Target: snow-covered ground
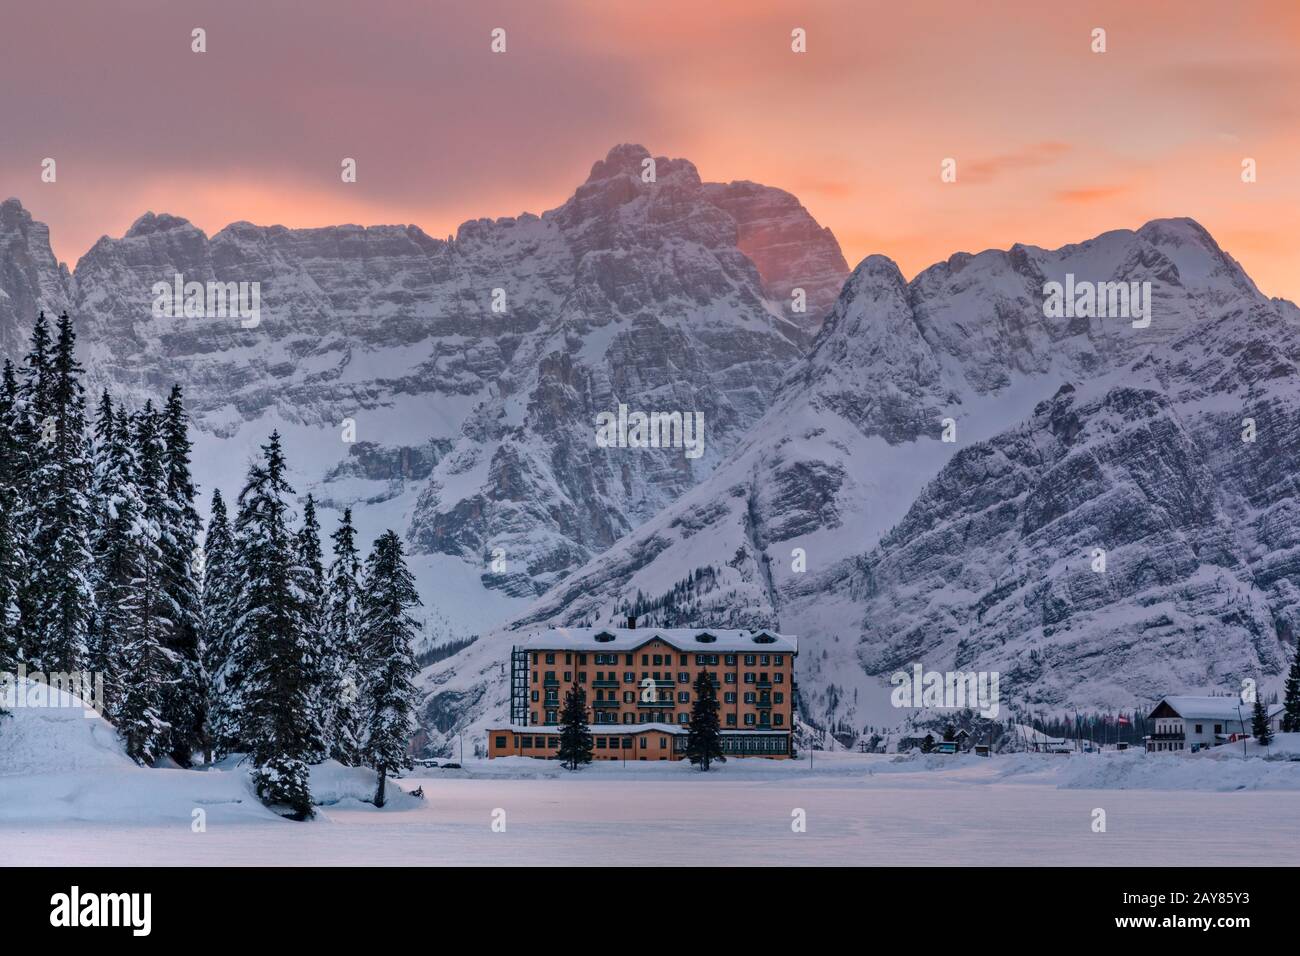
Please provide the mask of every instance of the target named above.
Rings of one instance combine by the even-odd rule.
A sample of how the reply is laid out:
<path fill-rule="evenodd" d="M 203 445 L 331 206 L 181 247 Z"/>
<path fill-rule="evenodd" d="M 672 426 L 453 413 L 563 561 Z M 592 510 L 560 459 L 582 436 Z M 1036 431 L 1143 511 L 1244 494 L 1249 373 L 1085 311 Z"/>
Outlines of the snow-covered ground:
<path fill-rule="evenodd" d="M 322 805 L 314 823 L 290 823 L 265 810 L 250 790 L 246 768 L 230 763 L 206 771 L 138 768 L 123 755 L 112 728 L 73 702 L 69 708 L 18 708 L 0 723 L 0 865 L 350 865 L 959 864 L 1206 865 L 1299 864 L 1300 760 L 1244 758 L 1240 746 L 1194 755 L 1150 755 L 1135 751 L 1097 755 L 913 756 L 816 753 L 796 761 L 731 760 L 704 775 L 684 763 L 599 763 L 573 774 L 553 763 L 517 758 L 467 761 L 463 770 L 422 769 L 397 783 L 391 804 L 380 811 L 368 803 L 375 777 L 368 771 L 328 764 L 313 772 L 313 792 Z M 1275 757 L 1300 751 L 1300 735 L 1285 735 L 1269 749 Z M 1106 832 L 1093 832 L 1097 808 L 1106 811 Z M 807 830 L 795 831 L 801 810 Z"/>

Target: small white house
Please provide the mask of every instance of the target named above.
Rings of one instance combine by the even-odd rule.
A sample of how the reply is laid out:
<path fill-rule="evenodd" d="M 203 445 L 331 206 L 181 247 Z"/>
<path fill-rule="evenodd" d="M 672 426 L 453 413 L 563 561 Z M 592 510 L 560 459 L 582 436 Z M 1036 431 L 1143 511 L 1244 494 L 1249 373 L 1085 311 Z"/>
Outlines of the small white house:
<path fill-rule="evenodd" d="M 1154 724 L 1154 731 L 1146 737 L 1146 749 L 1150 752 L 1184 751 L 1218 745 L 1252 733 L 1253 704 L 1244 703 L 1237 697 L 1171 696 L 1162 699 L 1148 717 Z M 1267 707 L 1270 729 L 1273 733 L 1279 732 L 1283 705 L 1279 703 Z"/>

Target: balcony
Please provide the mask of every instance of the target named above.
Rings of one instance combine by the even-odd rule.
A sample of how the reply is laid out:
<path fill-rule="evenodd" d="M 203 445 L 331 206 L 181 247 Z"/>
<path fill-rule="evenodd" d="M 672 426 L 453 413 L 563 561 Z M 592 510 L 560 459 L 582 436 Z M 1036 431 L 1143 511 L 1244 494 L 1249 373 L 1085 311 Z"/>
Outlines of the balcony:
<path fill-rule="evenodd" d="M 558 688 L 560 685 L 559 679 L 549 678 L 542 681 L 544 687 L 554 687 Z"/>
<path fill-rule="evenodd" d="M 773 706 L 773 702 L 769 699 L 759 699 L 753 704 L 756 708 L 770 710 Z"/>
<path fill-rule="evenodd" d="M 616 700 L 596 700 L 591 702 L 591 706 L 596 710 L 602 710 L 617 709 L 620 703 Z"/>
<path fill-rule="evenodd" d="M 593 687 L 602 688 L 616 688 L 620 686 L 619 681 L 615 680 L 605 680 L 595 680 L 591 683 Z"/>
<path fill-rule="evenodd" d="M 1148 735 L 1148 739 L 1154 741 L 1181 741 L 1185 740 L 1185 733 L 1156 733 Z"/>
<path fill-rule="evenodd" d="M 755 686 L 761 689 L 771 689 L 773 685 L 770 680 L 760 680 L 756 682 Z"/>

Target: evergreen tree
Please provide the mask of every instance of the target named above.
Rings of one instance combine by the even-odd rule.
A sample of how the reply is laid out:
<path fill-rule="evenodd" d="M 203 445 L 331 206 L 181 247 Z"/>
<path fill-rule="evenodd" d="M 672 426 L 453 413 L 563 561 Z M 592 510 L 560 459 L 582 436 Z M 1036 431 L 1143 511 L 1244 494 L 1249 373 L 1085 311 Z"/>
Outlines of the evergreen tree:
<path fill-rule="evenodd" d="M 138 526 L 143 510 L 135 483 L 135 464 L 129 421 L 124 411 L 115 411 L 107 391 L 101 399 L 95 430 L 93 493 L 94 520 L 91 543 L 94 562 L 93 585 L 95 597 L 93 623 L 90 634 L 90 669 L 104 677 L 108 719 L 115 721 L 127 674 L 124 651 L 137 611 L 137 582 L 141 576 L 137 538 L 141 530 Z"/>
<path fill-rule="evenodd" d="M 135 463 L 135 483 L 140 511 L 133 538 L 136 565 L 130 600 L 131 619 L 121 657 L 127 675 L 118 714 L 118 730 L 126 744 L 127 753 L 140 763 L 152 764 L 169 753 L 173 731 L 164 716 L 164 700 L 175 677 L 177 662 L 168 647 L 172 625 L 171 608 L 164 589 L 164 554 L 162 542 L 167 519 L 163 441 L 159 433 L 159 416 L 148 400 L 142 410 L 132 416 L 129 425 Z"/>
<path fill-rule="evenodd" d="M 90 451 L 86 432 L 84 392 L 80 380 L 82 370 L 75 357 L 75 334 L 67 313 L 60 317 L 55 345 L 33 386 L 33 406 L 40 417 L 37 462 L 29 475 L 28 497 L 32 514 L 27 543 L 29 562 L 26 584 L 30 595 L 30 664 L 45 672 L 83 670 L 88 653 L 88 634 L 93 598 L 90 543 L 92 511 L 89 495 L 91 474 Z M 39 343 L 34 343 L 33 356 L 40 349 Z M 41 358 L 32 359 L 39 367 Z"/>
<path fill-rule="evenodd" d="M 285 478 L 286 466 L 278 432 L 273 432 L 267 445 L 262 446 L 263 461 L 253 463 L 241 494 L 235 528 L 235 564 L 238 576 L 237 616 L 233 633 L 233 664 L 227 675 L 227 692 L 236 695 L 235 709 L 240 721 L 239 740 L 252 757 L 256 790 L 265 803 L 300 821 L 313 816 L 308 767 L 317 738 L 312 705 L 313 648 L 304 628 L 296 544 L 290 527 L 291 515 L 287 496 L 294 492 Z"/>
<path fill-rule="evenodd" d="M 188 421 L 180 386 L 174 384 L 157 425 L 163 449 L 163 505 L 159 513 L 162 524 L 162 588 L 170 619 L 166 645 L 174 664 L 174 672 L 163 701 L 163 717 L 171 727 L 170 754 L 183 767 L 190 765 L 194 753 L 204 748 L 204 726 L 206 721 L 207 679 L 203 666 L 201 643 L 202 620 L 199 577 L 200 554 L 198 546 L 201 522 L 194 504 L 196 492 L 190 469 L 191 442 L 188 433 Z"/>
<path fill-rule="evenodd" d="M 297 560 L 297 586 L 302 596 L 302 617 L 304 632 L 312 644 L 311 677 L 312 720 L 315 733 L 311 762 L 316 763 L 326 758 L 330 750 L 325 731 L 327 712 L 325 693 L 330 682 L 327 674 L 328 664 L 328 649 L 324 632 L 325 610 L 325 576 L 319 526 L 316 514 L 314 497 L 309 493 L 304 502 L 302 525 L 296 536 Z"/>
<path fill-rule="evenodd" d="M 587 721 L 587 703 L 585 690 L 575 682 L 566 693 L 560 716 L 560 738 L 558 756 L 564 768 L 573 771 L 593 760 L 593 740 Z"/>
<path fill-rule="evenodd" d="M 1267 712 L 1262 697 L 1257 693 L 1254 703 L 1252 717 L 1252 734 L 1260 745 L 1267 746 L 1271 741 L 1271 737 Z"/>
<path fill-rule="evenodd" d="M 1287 732 L 1300 732 L 1300 637 L 1297 641 L 1296 654 L 1285 682 L 1284 695 L 1283 699 L 1284 709 L 1282 720 L 1282 731 Z"/>
<path fill-rule="evenodd" d="M 362 742 L 365 736 L 362 688 L 362 650 L 358 631 L 360 562 L 350 508 L 345 508 L 338 528 L 332 535 L 334 559 L 328 572 L 327 589 L 327 606 L 324 628 L 327 655 L 324 668 L 326 684 L 323 694 L 325 703 L 324 728 L 332 757 L 345 765 L 354 766 L 360 763 Z"/>
<path fill-rule="evenodd" d="M 13 363 L 6 359 L 0 379 L 0 670 L 14 670 L 20 658 L 20 629 L 19 599 L 22 589 L 25 548 L 19 514 L 21 499 L 17 482 L 20 478 L 22 449 L 18 442 L 19 393 Z"/>
<path fill-rule="evenodd" d="M 365 586 L 361 605 L 360 634 L 368 675 L 368 732 L 363 756 L 379 775 L 375 803 L 379 808 L 385 804 L 386 777 L 390 772 L 411 767 L 408 752 L 415 707 L 414 678 L 417 670 L 412 649 L 419 623 L 407 612 L 420 604 L 413 578 L 406 567 L 400 537 L 391 530 L 379 536 L 366 563 Z"/>
<path fill-rule="evenodd" d="M 687 756 L 691 763 L 699 766 L 701 770 L 707 771 L 713 761 L 726 762 L 722 749 L 722 735 L 719 718 L 719 705 L 713 676 L 706 671 L 701 671 L 693 684 L 694 697 L 687 741 Z"/>
<path fill-rule="evenodd" d="M 202 637 L 204 673 L 207 677 L 207 728 L 205 732 L 206 762 L 225 756 L 238 743 L 238 719 L 232 696 L 227 693 L 227 679 L 231 665 L 232 633 L 234 629 L 237 580 L 234 567 L 234 544 L 225 503 L 219 490 L 214 488 L 205 540 L 202 581 Z"/>

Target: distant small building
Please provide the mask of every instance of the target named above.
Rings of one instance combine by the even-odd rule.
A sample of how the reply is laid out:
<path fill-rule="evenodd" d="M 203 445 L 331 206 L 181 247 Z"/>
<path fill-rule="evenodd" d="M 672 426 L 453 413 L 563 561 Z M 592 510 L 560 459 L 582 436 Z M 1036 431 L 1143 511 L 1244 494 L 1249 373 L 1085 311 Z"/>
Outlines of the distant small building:
<path fill-rule="evenodd" d="M 1162 699 L 1147 718 L 1154 723 L 1154 732 L 1146 737 L 1147 752 L 1165 752 L 1198 749 L 1229 742 L 1252 734 L 1253 704 L 1242 703 L 1237 697 L 1189 696 L 1170 696 Z M 1267 707 L 1270 731 L 1278 733 L 1284 706 L 1279 703 Z"/>

